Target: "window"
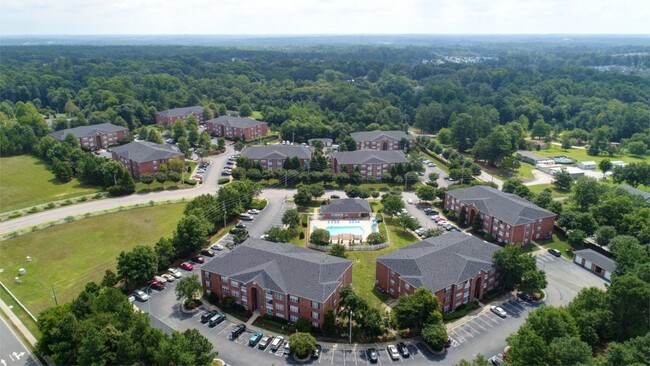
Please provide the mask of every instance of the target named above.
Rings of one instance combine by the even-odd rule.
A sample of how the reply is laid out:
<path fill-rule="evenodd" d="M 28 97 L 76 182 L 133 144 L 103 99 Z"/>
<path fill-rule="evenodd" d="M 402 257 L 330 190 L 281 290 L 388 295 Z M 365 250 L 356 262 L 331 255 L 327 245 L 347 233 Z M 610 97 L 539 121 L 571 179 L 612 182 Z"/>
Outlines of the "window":
<path fill-rule="evenodd" d="M 239 287 L 239 283 L 235 281 L 231 281 L 231 286 L 237 288 Z"/>
<path fill-rule="evenodd" d="M 319 309 L 320 308 L 320 304 L 317 302 L 312 301 L 311 303 L 311 307 L 315 309 Z"/>
<path fill-rule="evenodd" d="M 210 275 L 210 272 L 206 271 L 204 271 L 204 277 L 208 277 L 209 279 Z"/>
<path fill-rule="evenodd" d="M 238 297 L 240 296 L 240 292 L 235 290 L 232 291 L 232 296 L 234 297 Z"/>
<path fill-rule="evenodd" d="M 460 298 L 463 294 L 464 293 L 461 292 L 457 293 L 456 298 Z"/>
<path fill-rule="evenodd" d="M 394 289 L 390 289 L 390 293 L 393 294 L 394 294 Z"/>
<path fill-rule="evenodd" d="M 444 312 L 448 312 L 451 308 L 451 305 L 446 305 L 443 309 Z"/>
<path fill-rule="evenodd" d="M 222 282 L 228 282 L 228 278 L 225 276 L 221 276 L 220 278 Z"/>
<path fill-rule="evenodd" d="M 405 283 L 405 289 L 408 290 L 410 289 L 410 287 L 408 283 Z"/>
<path fill-rule="evenodd" d="M 452 286 L 450 286 L 445 289 L 445 293 L 447 293 L 451 291 L 452 290 Z"/>
<path fill-rule="evenodd" d="M 208 280 L 205 281 L 205 286 L 210 287 L 211 286 L 211 282 Z"/>
<path fill-rule="evenodd" d="M 299 303 L 299 298 L 295 296 L 291 295 L 289 295 L 289 301 L 296 303 Z"/>
<path fill-rule="evenodd" d="M 451 300 L 451 296 L 446 296 L 448 297 L 445 297 L 443 302 L 447 302 Z"/>
<path fill-rule="evenodd" d="M 319 319 L 319 314 L 318 312 L 314 312 L 312 311 L 311 315 L 313 319 Z"/>
<path fill-rule="evenodd" d="M 299 308 L 296 306 L 290 305 L 290 311 L 295 313 L 299 313 Z"/>
<path fill-rule="evenodd" d="M 283 319 L 285 318 L 284 314 L 281 313 L 277 313 L 274 315 L 280 318 L 284 318 Z"/>
<path fill-rule="evenodd" d="M 317 322 L 312 322 L 312 326 L 318 328 L 320 328 L 320 324 Z"/>
<path fill-rule="evenodd" d="M 289 315 L 291 316 L 289 317 L 291 322 L 295 322 L 294 323 L 298 321 L 298 316 L 293 315 Z"/>
<path fill-rule="evenodd" d="M 395 276 L 395 272 L 393 271 L 391 271 L 391 276 Z"/>
<path fill-rule="evenodd" d="M 284 295 L 279 293 L 275 293 L 275 299 L 280 300 L 284 300 Z"/>
<path fill-rule="evenodd" d="M 390 285 L 394 285 L 395 283 L 395 282 L 392 278 L 390 281 Z"/>
<path fill-rule="evenodd" d="M 284 310 L 284 305 L 279 303 L 276 303 L 275 306 L 276 309 L 279 310 Z"/>
<path fill-rule="evenodd" d="M 229 292 L 229 290 L 228 286 L 224 285 L 222 285 L 221 288 L 221 290 L 227 293 Z"/>

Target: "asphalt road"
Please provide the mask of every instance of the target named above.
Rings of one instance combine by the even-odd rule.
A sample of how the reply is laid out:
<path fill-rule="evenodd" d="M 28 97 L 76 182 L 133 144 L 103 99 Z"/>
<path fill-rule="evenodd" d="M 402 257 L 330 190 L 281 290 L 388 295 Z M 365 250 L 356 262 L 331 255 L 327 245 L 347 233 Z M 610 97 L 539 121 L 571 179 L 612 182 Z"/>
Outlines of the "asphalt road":
<path fill-rule="evenodd" d="M 36 365 L 40 365 L 40 364 L 30 351 L 10 326 L 9 326 L 4 318 L 0 316 L 0 366 Z"/>

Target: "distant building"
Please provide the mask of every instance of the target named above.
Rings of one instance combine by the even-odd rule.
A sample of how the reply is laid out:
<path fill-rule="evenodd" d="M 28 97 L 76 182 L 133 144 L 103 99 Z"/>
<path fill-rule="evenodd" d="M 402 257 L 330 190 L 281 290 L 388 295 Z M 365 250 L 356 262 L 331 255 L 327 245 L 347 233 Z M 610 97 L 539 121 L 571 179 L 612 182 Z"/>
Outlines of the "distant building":
<path fill-rule="evenodd" d="M 529 163 L 536 166 L 538 165 L 551 165 L 556 163 L 553 158 L 546 157 L 535 153 L 530 151 L 521 150 L 516 152 L 516 158 L 521 161 Z"/>
<path fill-rule="evenodd" d="M 616 263 L 611 259 L 591 249 L 584 249 L 584 250 L 573 251 L 573 262 L 602 277 L 611 282 L 611 274 L 615 272 L 616 268 Z"/>
<path fill-rule="evenodd" d="M 259 311 L 260 315 L 268 314 L 285 319 L 293 324 L 300 318 L 306 318 L 312 326 L 320 328 L 323 324 L 325 312 L 330 308 L 337 310 L 340 302 L 339 289 L 352 283 L 352 261 L 305 248 L 287 244 L 270 242 L 251 238 L 224 255 L 214 258 L 201 269 L 201 278 L 205 294 L 216 294 L 219 300 L 228 297 L 234 298 L 235 302 L 250 311 Z"/>
<path fill-rule="evenodd" d="M 611 161 L 612 165 L 612 167 L 624 167 L 628 165 L 629 164 L 622 161 Z"/>
<path fill-rule="evenodd" d="M 189 107 L 185 107 L 166 110 L 161 111 L 155 114 L 155 119 L 157 124 L 161 124 L 165 126 L 169 125 L 173 125 L 177 120 L 181 120 L 186 123 L 188 117 L 193 114 L 196 118 L 199 123 L 203 123 L 205 120 L 203 114 L 203 106 L 191 106 Z"/>
<path fill-rule="evenodd" d="M 173 150 L 170 145 L 162 145 L 150 142 L 132 142 L 112 149 L 112 156 L 115 161 L 121 162 L 134 178 L 139 179 L 143 173 L 157 173 L 161 165 L 165 165 L 172 159 L 176 157 L 184 161 L 184 154 Z"/>
<path fill-rule="evenodd" d="M 582 161 L 584 162 L 580 162 L 576 165 L 580 168 L 586 170 L 591 170 L 596 168 L 596 162 L 594 161 Z"/>
<path fill-rule="evenodd" d="M 309 139 L 308 142 L 309 146 L 313 147 L 313 142 L 316 141 L 320 141 L 322 142 L 325 149 L 330 148 L 331 148 L 333 144 L 333 140 L 329 138 L 315 138 L 313 139 Z"/>
<path fill-rule="evenodd" d="M 395 298 L 413 295 L 418 288 L 424 288 L 432 292 L 438 299 L 444 312 L 454 311 L 459 305 L 468 303 L 482 298 L 486 292 L 500 287 L 499 275 L 492 258 L 494 252 L 500 249 L 500 247 L 463 233 L 448 233 L 436 237 L 432 237 L 399 249 L 391 253 L 376 258 L 376 278 L 375 285 Z"/>
<path fill-rule="evenodd" d="M 630 187 L 632 186 L 624 185 L 623 184 L 616 187 L 626 191 L 633 195 L 638 195 L 642 197 L 645 201 L 650 203 L 650 193 L 648 192 L 643 191 L 636 188 Z"/>
<path fill-rule="evenodd" d="M 263 169 L 279 169 L 283 167 L 284 161 L 288 158 L 299 157 L 302 167 L 313 157 L 313 148 L 300 146 L 284 145 L 278 145 L 256 146 L 245 147 L 240 155 L 248 158 L 253 162 L 259 161 Z"/>
<path fill-rule="evenodd" d="M 415 143 L 415 139 L 411 136 L 401 131 L 389 131 L 373 130 L 375 131 L 359 132 L 355 132 L 350 134 L 355 140 L 357 144 L 357 150 L 402 150 L 399 146 L 399 141 L 403 138 L 409 139 L 409 149 L 413 147 Z"/>
<path fill-rule="evenodd" d="M 259 121 L 246 117 L 235 117 L 227 115 L 208 120 L 206 123 L 206 130 L 209 132 L 214 132 L 216 135 L 228 138 L 238 138 L 246 140 L 251 140 L 257 138 L 266 136 L 268 133 L 268 128 L 267 123 Z"/>
<path fill-rule="evenodd" d="M 549 174 L 553 176 L 563 171 L 567 173 L 575 180 L 585 175 L 584 170 L 572 166 L 558 165 L 550 165 L 546 166 L 539 166 L 538 169 Z"/>
<path fill-rule="evenodd" d="M 534 240 L 548 238 L 552 236 L 556 214 L 540 207 L 516 195 L 503 192 L 488 186 L 473 186 L 473 187 L 450 190 L 445 193 L 444 208 L 454 212 L 458 218 L 462 207 L 466 207 L 467 217 L 466 225 L 471 225 L 476 215 L 480 215 L 483 223 L 483 232 L 494 234 L 498 241 L 508 243 L 528 243 Z"/>
<path fill-rule="evenodd" d="M 102 149 L 117 144 L 119 141 L 127 136 L 129 132 L 127 128 L 109 123 L 105 123 L 101 124 L 77 127 L 53 132 L 48 135 L 59 141 L 64 141 L 65 137 L 68 133 L 72 133 L 78 140 L 81 147 L 92 151 L 93 150 Z"/>
<path fill-rule="evenodd" d="M 390 168 L 399 164 L 407 165 L 408 160 L 404 154 L 400 151 L 384 151 L 358 150 L 357 151 L 337 152 L 331 154 L 332 168 L 336 173 L 340 173 L 345 165 L 347 166 L 349 173 L 353 173 L 358 166 L 363 178 L 366 179 L 371 176 L 379 179 L 382 173 L 390 173 Z"/>
<path fill-rule="evenodd" d="M 350 198 L 340 199 L 332 200 L 329 204 L 321 206 L 320 210 L 322 219 L 342 219 L 365 218 L 369 218 L 372 211 L 371 210 L 368 201 L 364 199 Z"/>

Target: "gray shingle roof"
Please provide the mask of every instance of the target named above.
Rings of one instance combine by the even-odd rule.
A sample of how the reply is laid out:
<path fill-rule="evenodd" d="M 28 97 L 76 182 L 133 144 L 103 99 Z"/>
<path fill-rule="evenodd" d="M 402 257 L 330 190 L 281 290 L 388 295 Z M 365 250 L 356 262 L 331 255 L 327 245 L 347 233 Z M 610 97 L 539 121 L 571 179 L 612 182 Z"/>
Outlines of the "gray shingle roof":
<path fill-rule="evenodd" d="M 481 270 L 488 271 L 494 267 L 491 255 L 501 247 L 488 243 L 473 236 L 457 232 L 452 232 L 436 237 L 429 238 L 402 248 L 396 251 L 377 258 L 377 262 L 382 263 L 392 270 L 400 274 L 401 278 L 415 287 L 423 287 L 434 292 L 441 290 L 451 285 L 460 283 L 478 275 Z"/>
<path fill-rule="evenodd" d="M 128 128 L 111 124 L 112 123 L 105 123 L 101 124 L 85 126 L 81 126 L 77 127 L 53 132 L 48 135 L 62 142 L 68 133 L 72 133 L 74 135 L 78 138 L 89 137 L 93 135 L 98 132 L 104 133 L 115 132 L 126 130 L 128 133 Z"/>
<path fill-rule="evenodd" d="M 650 193 L 632 187 L 627 185 L 622 184 L 617 187 L 626 191 L 633 195 L 639 195 L 643 197 L 645 201 L 650 202 Z"/>
<path fill-rule="evenodd" d="M 332 159 L 336 159 L 341 164 L 361 164 L 384 163 L 408 163 L 408 160 L 402 152 L 397 150 L 356 150 L 358 151 L 338 152 L 331 154 Z"/>
<path fill-rule="evenodd" d="M 503 192 L 488 186 L 474 186 L 467 188 L 457 189 L 446 191 L 450 196 L 464 202 L 469 205 L 472 204 L 481 212 L 497 218 L 512 225 L 518 225 L 524 223 L 529 223 L 538 219 L 555 216 L 555 214 L 536 205 L 531 202 L 513 194 Z"/>
<path fill-rule="evenodd" d="M 252 159 L 284 159 L 288 157 L 294 158 L 293 157 L 297 156 L 301 159 L 310 159 L 313 153 L 313 148 L 300 146 L 280 145 L 269 145 L 265 146 L 257 146 L 245 147 L 242 151 L 241 155 Z"/>
<path fill-rule="evenodd" d="M 371 211 L 368 201 L 363 199 L 347 198 L 343 199 L 332 200 L 330 204 L 321 206 L 321 213 L 370 213 Z"/>
<path fill-rule="evenodd" d="M 200 114 L 204 113 L 203 112 L 203 106 L 190 106 L 188 107 L 184 107 L 172 109 L 165 110 L 155 113 L 160 116 L 165 117 L 176 117 L 181 116 L 188 115 L 193 112 Z"/>
<path fill-rule="evenodd" d="M 357 141 L 380 141 L 386 139 L 394 140 L 398 140 L 398 141 L 402 138 L 406 138 L 410 140 L 414 140 L 413 136 L 410 136 L 402 131 L 389 131 L 373 130 L 375 131 L 356 132 L 349 134 Z"/>
<path fill-rule="evenodd" d="M 227 115 L 223 115 L 225 116 L 220 116 L 216 118 L 211 119 L 206 122 L 216 125 L 224 125 L 228 127 L 247 128 L 254 127 L 265 122 L 258 121 L 254 119 L 246 117 L 235 117 Z"/>
<path fill-rule="evenodd" d="M 530 151 L 522 150 L 520 150 L 515 153 L 534 161 L 540 161 L 553 160 L 553 158 L 548 157 L 540 155 Z"/>
<path fill-rule="evenodd" d="M 178 156 L 182 156 L 183 154 L 172 149 L 170 145 L 162 145 L 150 142 L 141 142 L 135 141 L 112 149 L 117 155 L 137 162 L 145 162 L 162 159 L 171 158 Z"/>
<path fill-rule="evenodd" d="M 616 269 L 616 265 L 615 261 L 591 249 L 584 249 L 582 250 L 574 251 L 574 254 L 578 255 L 593 263 L 611 273 L 613 273 Z"/>
<path fill-rule="evenodd" d="M 349 260 L 328 255 L 302 247 L 281 243 L 276 243 L 250 238 L 230 252 L 214 259 L 206 264 L 202 269 L 215 273 L 246 283 L 254 281 L 265 289 L 298 296 L 319 302 L 325 301 L 339 286 L 341 277 L 353 262 Z"/>

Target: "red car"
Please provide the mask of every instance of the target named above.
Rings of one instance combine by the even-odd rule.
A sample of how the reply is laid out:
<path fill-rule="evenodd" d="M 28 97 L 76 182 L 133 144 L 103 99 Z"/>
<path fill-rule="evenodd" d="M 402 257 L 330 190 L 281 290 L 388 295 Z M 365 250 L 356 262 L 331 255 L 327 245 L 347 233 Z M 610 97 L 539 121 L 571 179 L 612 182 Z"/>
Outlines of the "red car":
<path fill-rule="evenodd" d="M 201 256 L 196 256 L 192 258 L 192 262 L 193 261 L 197 263 L 204 263 L 204 258 Z"/>
<path fill-rule="evenodd" d="M 186 270 L 190 271 L 194 269 L 193 265 L 187 262 L 182 262 L 179 267 Z"/>
<path fill-rule="evenodd" d="M 162 290 L 165 288 L 165 284 L 156 280 L 152 280 L 147 283 L 151 286 L 151 287 L 158 290 Z"/>

